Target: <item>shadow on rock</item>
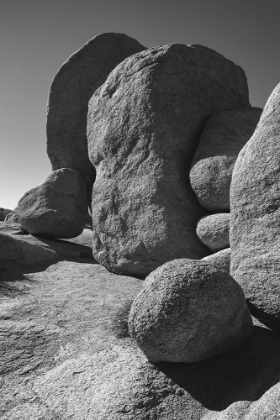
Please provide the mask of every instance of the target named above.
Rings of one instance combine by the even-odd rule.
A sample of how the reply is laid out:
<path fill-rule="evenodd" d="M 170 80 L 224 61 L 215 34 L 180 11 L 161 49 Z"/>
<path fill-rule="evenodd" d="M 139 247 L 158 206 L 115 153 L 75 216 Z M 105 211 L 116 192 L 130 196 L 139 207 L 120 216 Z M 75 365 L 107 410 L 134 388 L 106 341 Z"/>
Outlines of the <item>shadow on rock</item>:
<path fill-rule="evenodd" d="M 265 392 L 279 381 L 280 375 L 280 361 L 279 357 L 280 345 L 280 339 L 278 335 L 267 329 L 255 326 L 252 338 L 236 348 L 221 355 L 213 357 L 205 361 L 191 364 L 183 363 L 158 363 L 156 367 L 189 393 L 194 399 L 199 401 L 203 406 L 210 410 L 216 411 L 220 411 L 225 409 L 234 402 L 243 400 L 252 401 L 258 400 Z"/>
<path fill-rule="evenodd" d="M 7 272 L 3 269 L 0 269 L 0 297 L 16 297 L 19 295 L 28 294 L 29 286 L 35 283 L 37 283 L 35 279 L 31 279 L 26 277 L 20 270 L 12 272 Z"/>
<path fill-rule="evenodd" d="M 274 317 L 266 313 L 251 303 L 252 302 L 247 301 L 247 304 L 250 311 L 252 315 L 256 318 L 263 324 L 275 332 L 275 333 L 280 334 L 280 325 L 279 318 Z"/>

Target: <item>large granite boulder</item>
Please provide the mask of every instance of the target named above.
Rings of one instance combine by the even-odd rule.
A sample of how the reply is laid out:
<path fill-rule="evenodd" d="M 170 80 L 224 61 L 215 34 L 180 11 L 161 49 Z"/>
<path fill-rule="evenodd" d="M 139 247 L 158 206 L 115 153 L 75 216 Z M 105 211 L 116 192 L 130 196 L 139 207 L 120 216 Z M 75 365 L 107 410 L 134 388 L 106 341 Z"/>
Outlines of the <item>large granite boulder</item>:
<path fill-rule="evenodd" d="M 48 102 L 47 127 L 47 150 L 53 169 L 70 168 L 79 171 L 82 175 L 87 185 L 91 186 L 95 177 L 95 171 L 88 158 L 86 129 L 87 121 L 88 102 L 95 90 L 103 84 L 109 74 L 118 64 L 129 56 L 145 49 L 140 43 L 127 35 L 115 33 L 104 33 L 93 38 L 75 53 L 62 65 L 52 82 Z"/>
<path fill-rule="evenodd" d="M 117 66 L 100 89 L 94 94 L 89 103 L 88 126 L 89 157 L 97 172 L 92 201 L 93 233 L 93 257 L 111 271 L 145 276 L 157 267 L 170 260 L 183 257 L 201 258 L 208 253 L 197 237 L 195 231 L 197 221 L 203 214 L 203 210 L 196 201 L 189 182 L 189 170 L 204 122 L 211 115 L 224 110 L 249 107 L 247 83 L 243 70 L 219 54 L 205 47 L 174 44 L 161 47 L 155 47 L 132 56 Z"/>
<path fill-rule="evenodd" d="M 230 213 L 216 213 L 218 214 L 209 215 L 204 217 L 199 220 L 196 231 L 197 234 L 202 243 L 209 247 L 213 251 L 218 251 L 225 248 L 229 247 L 229 237 L 230 217 Z"/>
<path fill-rule="evenodd" d="M 149 275 L 145 281 L 143 289 L 136 298 L 133 303 L 129 317 L 129 333 L 149 360 L 154 363 L 163 362 L 197 362 L 223 352 L 243 341 L 249 337 L 252 331 L 252 320 L 241 287 L 225 272 L 208 262 L 183 259 L 167 262 Z"/>
<path fill-rule="evenodd" d="M 231 189 L 231 216 L 230 239 L 232 252 L 231 263 L 231 273 L 242 287 L 251 306 L 261 318 L 274 318 L 280 322 L 280 284 L 279 279 L 280 257 L 279 253 L 280 239 L 280 203 L 279 184 L 280 162 L 280 83 L 272 93 L 265 107 L 255 133 L 239 154 L 233 173 Z"/>
<path fill-rule="evenodd" d="M 43 183 L 25 193 L 18 203 L 17 210 L 22 228 L 32 234 L 58 238 L 69 238 L 77 236 L 82 233 L 85 223 L 87 215 L 87 189 L 79 172 L 66 168 L 52 172 Z"/>
<path fill-rule="evenodd" d="M 262 110 L 258 108 L 252 108 L 248 110 L 228 111 L 219 113 L 211 117 L 206 123 L 201 137 L 200 142 L 195 154 L 190 173 L 191 184 L 200 204 L 210 211 L 227 211 L 230 209 L 229 196 L 230 186 L 233 168 L 238 155 L 240 151 L 253 134 L 259 120 Z"/>

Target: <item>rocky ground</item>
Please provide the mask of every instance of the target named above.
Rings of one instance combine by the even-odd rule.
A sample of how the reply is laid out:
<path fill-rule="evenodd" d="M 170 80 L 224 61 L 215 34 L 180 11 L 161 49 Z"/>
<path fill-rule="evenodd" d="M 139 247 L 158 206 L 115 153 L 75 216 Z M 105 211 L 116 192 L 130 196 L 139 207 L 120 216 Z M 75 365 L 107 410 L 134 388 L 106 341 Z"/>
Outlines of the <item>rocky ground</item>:
<path fill-rule="evenodd" d="M 280 336 L 255 320 L 254 333 L 250 340 L 231 351 L 198 363 L 167 363 L 151 364 L 128 336 L 126 321 L 130 303 L 142 288 L 143 279 L 112 274 L 93 260 L 90 247 L 91 231 L 87 229 L 76 239 L 66 241 L 45 239 L 25 234 L 15 226 L 1 225 L 0 234 L 16 242 L 23 251 L 23 256 L 15 260 L 1 260 L 0 297 L 0 354 L 1 386 L 0 410 L 2 420 L 41 420 L 72 419 L 83 420 L 184 419 L 267 419 L 278 418 L 279 412 L 278 408 L 280 369 Z"/>

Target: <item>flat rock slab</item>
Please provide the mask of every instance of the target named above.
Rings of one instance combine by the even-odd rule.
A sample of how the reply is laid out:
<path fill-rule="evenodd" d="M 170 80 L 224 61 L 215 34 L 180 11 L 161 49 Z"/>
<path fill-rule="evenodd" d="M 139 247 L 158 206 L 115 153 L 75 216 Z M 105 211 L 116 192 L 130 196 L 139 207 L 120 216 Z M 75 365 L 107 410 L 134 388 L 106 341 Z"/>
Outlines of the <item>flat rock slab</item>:
<path fill-rule="evenodd" d="M 84 258 L 92 259 L 91 240 L 92 232 L 86 229 L 76 238 L 71 239 L 71 241 L 50 239 L 23 233 L 19 226 L 0 223 L 0 266 L 10 271 L 23 269 L 28 267 L 36 271 L 36 268 L 46 267 L 61 260 L 67 259 L 70 260 Z M 14 264 L 15 260 L 17 264 Z"/>
<path fill-rule="evenodd" d="M 79 259 L 73 261 L 61 261 L 40 272 L 13 272 L 9 282 L 0 278 L 0 420 L 89 420 L 139 420 L 202 419 L 211 412 L 215 415 L 228 409 L 231 405 L 260 400 L 267 390 L 278 382 L 280 341 L 276 334 L 260 326 L 255 328 L 252 340 L 232 351 L 199 363 L 190 364 L 182 363 L 174 364 L 162 363 L 155 366 L 147 362 L 143 354 L 127 336 L 117 337 L 115 317 L 142 289 L 143 280 L 113 274 L 91 260 Z"/>

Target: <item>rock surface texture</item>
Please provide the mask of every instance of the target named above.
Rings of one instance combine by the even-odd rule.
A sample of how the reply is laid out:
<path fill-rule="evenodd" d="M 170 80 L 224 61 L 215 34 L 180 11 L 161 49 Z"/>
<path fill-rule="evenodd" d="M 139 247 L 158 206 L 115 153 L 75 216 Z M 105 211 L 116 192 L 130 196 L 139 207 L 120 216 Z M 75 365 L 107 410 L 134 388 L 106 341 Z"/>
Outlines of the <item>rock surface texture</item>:
<path fill-rule="evenodd" d="M 280 318 L 280 284 L 279 280 L 280 258 L 279 252 L 280 242 L 280 197 L 279 190 L 280 180 L 279 176 L 280 172 L 280 83 L 274 90 L 267 102 L 256 131 L 239 155 L 234 168 L 231 190 L 231 216 L 230 239 L 232 251 L 231 272 L 233 276 L 243 288 L 246 297 L 260 318 L 274 318 L 279 324 Z"/>
<path fill-rule="evenodd" d="M 252 330 L 252 321 L 246 303 L 242 289 L 226 272 L 219 269 L 209 262 L 184 259 L 179 259 L 167 263 L 157 269 L 146 278 L 143 289 L 133 302 L 129 318 L 129 330 L 132 337 L 151 362 L 197 362 L 225 351 L 250 337 Z"/>
<path fill-rule="evenodd" d="M 199 202 L 209 211 L 226 211 L 230 209 L 230 186 L 233 168 L 238 155 L 240 151 L 253 134 L 259 120 L 262 110 L 256 108 L 252 108 L 247 110 L 229 111 L 219 113 L 211 117 L 206 123 L 201 137 L 200 142 L 195 154 L 190 173 L 191 184 Z"/>
<path fill-rule="evenodd" d="M 89 103 L 88 126 L 89 157 L 97 172 L 96 180 L 93 189 L 92 210 L 94 238 L 93 243 L 93 257 L 112 272 L 144 276 L 167 261 L 180 257 L 201 258 L 208 253 L 195 234 L 196 225 L 203 212 L 195 198 L 189 182 L 189 170 L 204 122 L 211 115 L 221 111 L 249 107 L 247 81 L 242 69 L 212 50 L 199 46 L 174 45 L 152 48 L 129 58 L 116 67 L 102 87 L 94 94 Z"/>
<path fill-rule="evenodd" d="M 17 213 L 19 217 L 22 228 L 32 234 L 58 238 L 69 238 L 77 236 L 83 231 L 87 215 L 87 189 L 79 172 L 65 168 L 52 172 L 42 184 L 28 191 L 20 200 L 17 207 Z"/>
<path fill-rule="evenodd" d="M 105 81 L 108 75 L 118 64 L 129 56 L 145 49 L 142 45 L 127 35 L 115 33 L 105 33 L 95 37 L 76 52 L 65 62 L 53 79 L 48 100 L 47 131 L 47 150 L 53 169 L 70 168 L 79 171 L 82 175 L 87 186 L 91 186 L 95 177 L 95 171 L 88 158 L 86 129 L 87 121 L 88 102 L 92 95 Z"/>
<path fill-rule="evenodd" d="M 199 220 L 196 231 L 197 234 L 202 243 L 207 246 L 213 251 L 218 251 L 224 248 L 229 247 L 229 239 L 230 217 L 230 213 L 219 213 L 207 216 L 206 216 Z"/>
<path fill-rule="evenodd" d="M 231 251 L 231 248 L 227 248 L 205 257 L 201 260 L 211 263 L 216 266 L 220 269 L 225 271 L 230 274 Z"/>

